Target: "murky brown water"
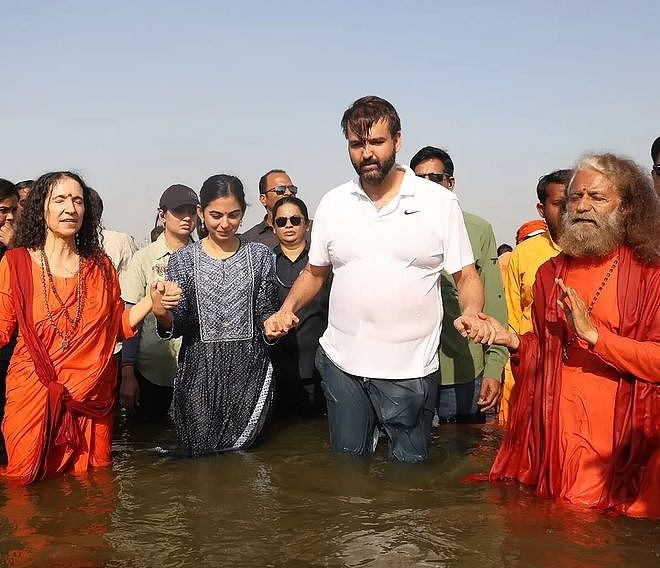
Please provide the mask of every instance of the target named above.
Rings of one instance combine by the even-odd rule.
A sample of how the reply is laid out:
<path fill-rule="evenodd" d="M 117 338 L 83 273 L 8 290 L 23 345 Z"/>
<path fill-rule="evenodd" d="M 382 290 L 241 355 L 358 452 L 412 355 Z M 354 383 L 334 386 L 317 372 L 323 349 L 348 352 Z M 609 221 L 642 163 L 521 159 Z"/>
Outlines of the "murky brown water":
<path fill-rule="evenodd" d="M 175 442 L 171 427 L 163 431 L 144 426 L 128 431 L 123 423 L 117 428 L 113 470 L 97 471 L 84 478 L 65 477 L 25 488 L 0 486 L 0 564 L 9 566 L 84 567 L 328 566 L 375 567 L 417 566 L 488 567 L 517 566 L 565 568 L 605 567 L 660 567 L 660 524 L 585 512 L 535 498 L 513 486 L 466 485 L 460 482 L 467 474 L 487 469 L 500 436 L 495 427 L 443 426 L 434 430 L 432 460 L 421 466 L 388 464 L 383 447 L 373 460 L 336 457 L 328 451 L 326 421 L 278 423 L 259 447 L 249 452 L 194 460 L 157 455 L 152 447 Z"/>

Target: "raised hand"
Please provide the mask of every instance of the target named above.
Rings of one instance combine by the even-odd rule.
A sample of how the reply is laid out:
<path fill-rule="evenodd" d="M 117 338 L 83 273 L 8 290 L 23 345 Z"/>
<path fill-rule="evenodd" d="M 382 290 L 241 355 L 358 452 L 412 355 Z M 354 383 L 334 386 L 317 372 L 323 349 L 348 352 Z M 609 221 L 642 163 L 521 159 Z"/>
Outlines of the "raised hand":
<path fill-rule="evenodd" d="M 578 337 L 586 341 L 591 345 L 595 345 L 598 339 L 598 332 L 597 328 L 593 323 L 589 314 L 588 308 L 580 296 L 573 288 L 566 286 L 561 278 L 556 278 L 555 282 L 561 290 L 557 303 L 564 312 L 568 323 Z"/>
<path fill-rule="evenodd" d="M 153 304 L 153 312 L 156 317 L 162 316 L 177 305 L 181 297 L 182 291 L 178 284 L 172 281 L 157 281 L 151 284 L 150 294 Z"/>
<path fill-rule="evenodd" d="M 15 230 L 11 222 L 5 222 L 0 228 L 0 243 L 4 245 L 7 248 L 12 248 L 15 236 Z"/>

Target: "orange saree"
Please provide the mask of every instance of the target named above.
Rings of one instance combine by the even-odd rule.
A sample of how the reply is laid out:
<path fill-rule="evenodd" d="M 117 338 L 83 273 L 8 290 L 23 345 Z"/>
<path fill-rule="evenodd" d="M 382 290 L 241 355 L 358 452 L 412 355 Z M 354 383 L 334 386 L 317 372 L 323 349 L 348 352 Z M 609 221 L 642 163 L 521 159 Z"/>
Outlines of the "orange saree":
<path fill-rule="evenodd" d="M 15 249 L 8 252 L 0 264 L 0 344 L 7 342 L 18 322 L 18 339 L 7 376 L 7 401 L 2 427 L 7 446 L 8 464 L 2 473 L 7 477 L 26 483 L 72 471 L 80 474 L 90 467 L 106 466 L 111 464 L 112 412 L 115 397 L 116 363 L 112 355 L 116 341 L 133 335 L 121 297 L 117 277 L 107 256 L 99 264 L 87 259 L 83 264 L 82 277 L 85 284 L 84 305 L 80 322 L 66 349 L 47 316 L 40 266 L 34 263 L 26 249 Z M 54 277 L 54 285 L 70 314 L 75 312 L 78 300 L 76 277 L 66 279 Z M 57 302 L 51 290 L 47 289 L 48 305 L 60 331 L 69 328 L 63 309 Z"/>

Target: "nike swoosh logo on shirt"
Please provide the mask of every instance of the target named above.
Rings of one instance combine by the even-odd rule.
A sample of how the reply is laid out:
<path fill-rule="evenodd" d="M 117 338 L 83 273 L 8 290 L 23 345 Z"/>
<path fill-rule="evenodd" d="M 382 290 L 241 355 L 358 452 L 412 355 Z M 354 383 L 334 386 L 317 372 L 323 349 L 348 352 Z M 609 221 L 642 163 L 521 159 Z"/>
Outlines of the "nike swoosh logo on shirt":
<path fill-rule="evenodd" d="M 404 211 L 404 215 L 408 215 L 412 214 L 417 213 L 420 211 L 418 210 L 411 211 L 405 210 Z"/>

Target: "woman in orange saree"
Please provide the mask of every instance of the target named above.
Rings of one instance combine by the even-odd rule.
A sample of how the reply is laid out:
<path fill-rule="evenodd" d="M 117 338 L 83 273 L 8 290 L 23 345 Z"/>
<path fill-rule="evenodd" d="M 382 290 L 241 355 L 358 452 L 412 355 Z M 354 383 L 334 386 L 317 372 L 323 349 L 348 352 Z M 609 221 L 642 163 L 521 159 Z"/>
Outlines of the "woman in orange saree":
<path fill-rule="evenodd" d="M 103 253 L 100 238 L 100 211 L 83 180 L 72 172 L 55 172 L 39 177 L 28 197 L 16 238 L 16 248 L 7 252 L 0 264 L 0 344 L 7 343 L 18 323 L 18 341 L 7 374 L 7 402 L 2 428 L 6 440 L 8 463 L 2 474 L 25 484 L 66 472 L 83 473 L 89 468 L 107 466 L 111 464 L 112 410 L 115 399 L 116 363 L 112 355 L 116 341 L 132 336 L 135 328 L 150 311 L 155 301 L 165 307 L 174 307 L 178 299 L 178 287 L 170 282 L 153 286 L 151 295 L 127 310 L 121 299 L 117 276 L 108 257 Z"/>

